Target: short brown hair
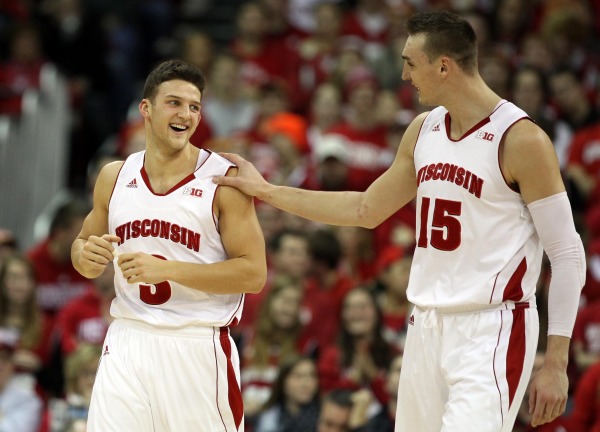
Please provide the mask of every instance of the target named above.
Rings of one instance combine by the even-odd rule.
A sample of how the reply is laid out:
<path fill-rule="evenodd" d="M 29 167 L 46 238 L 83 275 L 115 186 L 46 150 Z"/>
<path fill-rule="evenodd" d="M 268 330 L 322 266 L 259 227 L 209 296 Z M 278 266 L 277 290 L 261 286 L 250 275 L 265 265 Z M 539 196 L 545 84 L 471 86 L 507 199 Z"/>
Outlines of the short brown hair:
<path fill-rule="evenodd" d="M 158 87 L 164 82 L 174 80 L 182 80 L 190 83 L 196 86 L 201 93 L 205 87 L 205 78 L 202 72 L 194 66 L 181 60 L 174 59 L 165 61 L 157 65 L 149 74 L 144 85 L 143 98 L 153 101 L 158 91 Z"/>
<path fill-rule="evenodd" d="M 472 74 L 477 70 L 477 43 L 475 33 L 469 22 L 455 14 L 445 11 L 432 11 L 413 15 L 407 22 L 407 28 L 409 35 L 425 34 L 426 38 L 424 49 L 430 61 L 432 61 L 442 55 L 446 55 L 454 60 L 465 73 Z"/>

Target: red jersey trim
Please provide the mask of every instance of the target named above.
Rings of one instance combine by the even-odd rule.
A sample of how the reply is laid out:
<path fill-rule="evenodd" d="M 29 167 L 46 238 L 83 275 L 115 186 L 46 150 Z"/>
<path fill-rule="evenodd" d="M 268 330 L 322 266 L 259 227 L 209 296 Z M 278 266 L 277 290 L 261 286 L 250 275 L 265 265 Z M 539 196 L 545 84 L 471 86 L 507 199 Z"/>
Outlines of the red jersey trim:
<path fill-rule="evenodd" d="M 451 117 L 448 111 L 445 116 L 445 122 L 446 134 L 448 139 L 453 142 L 458 142 L 462 140 L 491 121 L 489 116 L 483 119 L 472 127 L 464 134 L 460 138 L 456 139 L 451 138 L 450 134 L 451 126 Z"/>

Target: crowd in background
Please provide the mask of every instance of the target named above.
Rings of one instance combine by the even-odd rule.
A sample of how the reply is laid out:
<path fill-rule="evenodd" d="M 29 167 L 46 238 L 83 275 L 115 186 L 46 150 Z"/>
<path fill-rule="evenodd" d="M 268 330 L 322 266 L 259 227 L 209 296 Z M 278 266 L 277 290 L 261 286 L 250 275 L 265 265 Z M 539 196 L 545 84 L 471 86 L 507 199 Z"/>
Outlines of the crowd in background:
<path fill-rule="evenodd" d="M 0 5 L 0 115 L 20 116 L 22 92 L 39 85 L 39 73 L 44 64 L 52 62 L 67 79 L 72 113 L 68 182 L 69 197 L 46 216 L 49 232 L 35 245 L 24 247 L 8 229 L 0 230 L 0 431 L 49 432 L 84 430 L 94 373 L 110 318 L 109 309 L 114 293 L 111 267 L 97 280 L 86 280 L 72 268 L 69 249 L 89 209 L 91 189 L 101 166 L 144 149 L 144 126 L 137 110 L 143 78 L 157 61 L 176 56 L 202 68 L 208 84 L 202 98 L 202 120 L 191 142 L 201 148 L 239 153 L 251 161 L 272 183 L 322 190 L 365 190 L 391 163 L 406 126 L 427 107 L 420 106 L 414 87 L 401 79 L 406 18 L 416 11 L 442 7 L 463 15 L 474 26 L 479 42 L 479 66 L 482 77 L 495 92 L 524 109 L 550 136 L 557 153 L 578 228 L 587 250 L 588 272 L 572 342 L 569 401 L 565 415 L 536 431 L 600 431 L 600 102 L 600 0 L 257 0 L 253 1 L 197 0 L 3 0 Z M 391 431 L 404 340 L 410 314 L 406 293 L 415 235 L 415 208 L 411 203 L 374 230 L 318 225 L 257 202 L 257 213 L 267 241 L 269 278 L 261 294 L 246 296 L 243 320 L 232 331 L 241 356 L 241 383 L 248 431 Z M 546 264 L 539 281 L 537 297 L 542 326 L 539 351 L 545 350 L 546 295 L 551 268 Z M 526 398 L 514 431 L 530 431 Z M 216 26 L 213 19 L 227 9 L 232 13 Z"/>

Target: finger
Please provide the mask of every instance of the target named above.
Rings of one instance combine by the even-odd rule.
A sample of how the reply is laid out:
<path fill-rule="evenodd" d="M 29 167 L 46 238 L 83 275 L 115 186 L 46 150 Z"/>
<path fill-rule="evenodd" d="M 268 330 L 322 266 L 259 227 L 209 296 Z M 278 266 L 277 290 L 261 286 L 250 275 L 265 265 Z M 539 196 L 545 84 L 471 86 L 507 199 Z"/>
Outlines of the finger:
<path fill-rule="evenodd" d="M 533 413 L 532 424 L 533 426 L 537 426 L 543 423 L 544 414 L 546 409 L 546 405 L 542 400 L 541 396 L 537 397 L 535 403 L 535 408 Z"/>
<path fill-rule="evenodd" d="M 109 234 L 106 234 L 102 236 L 102 239 L 110 243 L 118 243 L 122 240 L 118 236 Z"/>
<path fill-rule="evenodd" d="M 212 180 L 214 181 L 212 182 L 219 185 L 228 186 L 235 186 L 236 181 L 236 177 L 220 176 L 214 176 Z"/>
<path fill-rule="evenodd" d="M 531 385 L 530 387 L 529 400 L 529 414 L 532 414 L 535 408 L 535 402 L 537 394 L 535 387 L 536 386 Z"/>

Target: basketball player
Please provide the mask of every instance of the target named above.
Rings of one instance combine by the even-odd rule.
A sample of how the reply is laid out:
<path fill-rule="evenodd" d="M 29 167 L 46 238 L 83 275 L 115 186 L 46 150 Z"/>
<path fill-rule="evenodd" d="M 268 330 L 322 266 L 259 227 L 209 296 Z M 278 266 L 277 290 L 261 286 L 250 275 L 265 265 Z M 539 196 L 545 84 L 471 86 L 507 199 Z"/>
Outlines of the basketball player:
<path fill-rule="evenodd" d="M 420 103 L 437 107 L 416 117 L 403 136 L 394 164 L 363 193 L 310 191 L 272 185 L 264 181 L 248 162 L 235 155 L 226 156 L 240 167 L 238 178 L 217 176 L 215 183 L 234 186 L 276 207 L 327 224 L 375 227 L 415 197 L 417 201 L 417 242 L 407 295 L 415 307 L 411 316 L 401 374 L 395 431 L 446 432 L 510 432 L 532 370 L 538 335 L 538 317 L 535 302 L 535 291 L 544 247 L 553 268 L 549 302 L 549 336 L 544 365 L 533 379 L 529 404 L 533 414 L 533 426 L 549 422 L 564 412 L 568 386 L 566 371 L 569 343 L 585 272 L 585 260 L 581 240 L 575 230 L 570 206 L 560 174 L 556 156 L 549 138 L 519 108 L 502 99 L 486 85 L 477 71 L 477 47 L 474 31 L 466 21 L 448 12 L 437 11 L 414 15 L 407 23 L 409 35 L 403 51 L 404 64 L 403 77 L 416 87 Z"/>
<path fill-rule="evenodd" d="M 229 161 L 213 153 L 193 147 L 189 141 L 199 123 L 204 77 L 198 69 L 179 61 L 167 61 L 157 66 L 148 76 L 139 109 L 145 123 L 146 150 L 132 155 L 123 162 L 113 162 L 103 168 L 95 186 L 93 207 L 72 247 L 72 261 L 78 271 L 90 279 L 99 276 L 116 255 L 115 285 L 116 297 L 111 306 L 113 321 L 108 330 L 94 387 L 89 415 L 89 430 L 95 432 L 132 431 L 243 431 L 243 410 L 239 384 L 239 357 L 227 328 L 240 320 L 245 292 L 259 292 L 267 279 L 264 241 L 255 212 L 252 198 L 233 188 L 218 187 L 211 181 L 214 175 L 235 175 L 236 169 Z"/>

